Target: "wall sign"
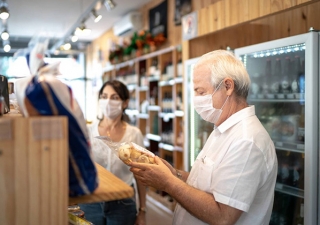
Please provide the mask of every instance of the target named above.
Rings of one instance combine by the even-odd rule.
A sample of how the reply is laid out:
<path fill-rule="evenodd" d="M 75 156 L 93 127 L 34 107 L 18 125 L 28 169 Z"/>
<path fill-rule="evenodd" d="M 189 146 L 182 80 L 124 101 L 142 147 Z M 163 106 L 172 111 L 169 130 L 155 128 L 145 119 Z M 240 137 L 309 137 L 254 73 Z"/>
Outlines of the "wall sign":
<path fill-rule="evenodd" d="M 181 18 L 192 11 L 191 8 L 191 0 L 175 0 L 175 12 L 174 19 L 175 25 L 181 25 Z"/>
<path fill-rule="evenodd" d="M 197 37 L 197 17 L 197 12 L 193 12 L 191 13 L 186 15 L 182 17 L 182 34 L 183 40 L 188 40 Z"/>
<path fill-rule="evenodd" d="M 162 34 L 167 38 L 167 14 L 168 16 L 167 9 L 167 0 L 165 0 L 157 6 L 149 10 L 149 29 L 152 35 L 155 36 Z"/>

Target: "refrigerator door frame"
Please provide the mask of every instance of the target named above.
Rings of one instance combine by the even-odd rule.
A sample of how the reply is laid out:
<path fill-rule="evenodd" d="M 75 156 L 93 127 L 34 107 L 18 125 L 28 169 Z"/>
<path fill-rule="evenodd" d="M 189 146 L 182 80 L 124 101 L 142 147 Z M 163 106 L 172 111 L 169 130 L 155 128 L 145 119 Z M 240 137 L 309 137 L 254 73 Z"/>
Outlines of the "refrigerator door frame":
<path fill-rule="evenodd" d="M 296 44 L 305 43 L 306 47 L 305 52 L 305 87 L 307 87 L 305 90 L 305 156 L 304 205 L 304 224 L 319 224 L 317 220 L 317 214 L 320 213 L 320 204 L 320 200 L 318 194 L 319 185 L 318 184 L 319 179 L 318 178 L 319 169 L 318 165 L 319 155 L 319 109 L 319 90 L 320 86 L 319 79 L 319 41 L 320 37 L 318 32 L 310 32 L 308 33 L 294 36 L 244 47 L 235 49 L 235 55 L 238 57 L 245 54 L 287 46 Z"/>
<path fill-rule="evenodd" d="M 184 141 L 185 150 L 184 157 L 184 170 L 186 171 L 190 171 L 191 169 L 190 160 L 189 155 L 190 155 L 189 151 L 190 149 L 189 140 L 194 142 L 193 138 L 189 136 L 189 129 L 191 129 L 191 127 L 189 127 L 189 120 L 191 117 L 191 115 L 189 115 L 189 107 L 192 107 L 193 103 L 193 98 L 189 99 L 188 98 L 188 93 L 189 95 L 191 90 L 191 95 L 192 97 L 193 91 L 193 84 L 192 80 L 193 74 L 191 70 L 191 74 L 188 74 L 189 70 L 188 70 L 190 66 L 194 65 L 199 59 L 201 57 L 197 57 L 195 58 L 189 59 L 184 62 L 184 75 L 183 84 L 184 88 L 183 93 L 185 97 L 184 102 L 184 118 L 185 122 L 184 131 L 185 136 Z M 194 112 L 194 109 L 190 111 Z"/>

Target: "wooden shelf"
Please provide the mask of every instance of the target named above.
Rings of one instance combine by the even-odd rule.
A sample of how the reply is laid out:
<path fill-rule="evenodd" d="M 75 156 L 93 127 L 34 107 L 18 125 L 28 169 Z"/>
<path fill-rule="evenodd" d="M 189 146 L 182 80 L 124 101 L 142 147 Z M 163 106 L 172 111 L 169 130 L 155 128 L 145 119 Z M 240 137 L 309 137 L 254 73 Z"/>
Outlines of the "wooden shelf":
<path fill-rule="evenodd" d="M 110 172 L 98 164 L 96 162 L 96 166 L 98 173 L 99 181 L 99 185 L 97 189 L 95 190 L 93 194 L 73 198 L 69 198 L 69 205 L 81 203 L 89 203 L 106 201 L 119 200 L 121 199 L 133 197 L 134 193 L 134 191 L 132 187 L 125 183 Z"/>

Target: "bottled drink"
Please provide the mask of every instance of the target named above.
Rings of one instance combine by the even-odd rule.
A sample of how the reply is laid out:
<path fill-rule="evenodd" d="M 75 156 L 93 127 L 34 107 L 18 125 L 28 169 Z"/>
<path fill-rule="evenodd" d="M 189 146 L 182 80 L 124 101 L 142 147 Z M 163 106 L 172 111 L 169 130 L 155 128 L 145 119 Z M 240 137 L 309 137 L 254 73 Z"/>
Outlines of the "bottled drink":
<path fill-rule="evenodd" d="M 305 132 L 305 108 L 303 104 L 301 107 L 301 111 L 299 120 L 298 133 L 298 141 L 303 142 L 304 142 Z"/>
<path fill-rule="evenodd" d="M 299 56 L 295 56 L 294 66 L 293 69 L 292 74 L 292 78 L 291 89 L 292 93 L 299 93 L 299 76 L 301 72 L 300 58 Z"/>
<path fill-rule="evenodd" d="M 262 93 L 269 98 L 274 98 L 274 95 L 270 94 L 270 88 L 271 72 L 271 59 L 268 58 L 266 61 L 265 74 L 265 76 L 264 76 L 261 89 L 262 89 Z"/>
<path fill-rule="evenodd" d="M 285 66 L 283 76 L 283 78 L 281 82 L 281 89 L 282 93 L 286 94 L 289 93 L 290 93 L 291 85 L 290 78 L 290 74 L 291 62 L 289 57 L 286 57 L 285 60 Z"/>
<path fill-rule="evenodd" d="M 297 219 L 297 225 L 304 225 L 304 204 L 303 201 L 300 205 L 300 212 Z"/>
<path fill-rule="evenodd" d="M 305 104 L 304 103 L 305 96 L 304 98 L 305 92 L 305 61 L 303 60 L 302 59 L 301 72 L 299 76 L 299 84 L 300 100 L 301 104 Z"/>
<path fill-rule="evenodd" d="M 271 92 L 277 94 L 280 92 L 280 82 L 282 71 L 281 59 L 279 58 L 276 59 L 275 67 L 275 71 L 273 77 L 272 75 L 271 86 Z"/>

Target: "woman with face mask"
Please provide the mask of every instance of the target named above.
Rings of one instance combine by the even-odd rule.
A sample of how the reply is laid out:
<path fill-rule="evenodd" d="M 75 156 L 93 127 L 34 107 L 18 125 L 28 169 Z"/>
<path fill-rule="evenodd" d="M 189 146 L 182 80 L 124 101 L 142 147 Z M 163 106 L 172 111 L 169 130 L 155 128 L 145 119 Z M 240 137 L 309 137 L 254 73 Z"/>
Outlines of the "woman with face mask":
<path fill-rule="evenodd" d="M 134 176 L 130 171 L 128 166 L 121 161 L 100 139 L 93 138 L 97 136 L 107 136 L 114 142 L 133 142 L 143 147 L 143 136 L 140 130 L 136 127 L 132 126 L 125 121 L 125 117 L 124 110 L 128 107 L 130 94 L 126 86 L 119 81 L 115 80 L 105 82 L 99 92 L 99 97 L 98 101 L 99 109 L 102 115 L 97 122 L 89 127 L 89 132 L 92 148 L 94 161 L 104 167 L 115 175 L 129 185 L 134 186 Z M 87 204 L 80 204 L 80 208 L 85 212 L 86 219 L 96 225 L 145 225 L 146 187 L 141 184 L 138 180 L 136 183 L 136 193 L 137 205 L 134 198 L 125 199 L 121 200 L 106 202 Z M 137 214 L 137 208 L 139 209 Z"/>

